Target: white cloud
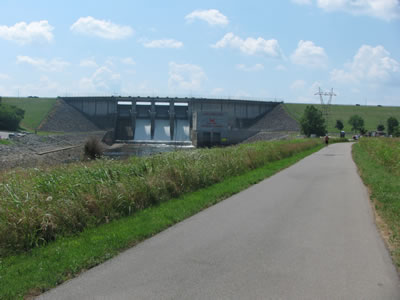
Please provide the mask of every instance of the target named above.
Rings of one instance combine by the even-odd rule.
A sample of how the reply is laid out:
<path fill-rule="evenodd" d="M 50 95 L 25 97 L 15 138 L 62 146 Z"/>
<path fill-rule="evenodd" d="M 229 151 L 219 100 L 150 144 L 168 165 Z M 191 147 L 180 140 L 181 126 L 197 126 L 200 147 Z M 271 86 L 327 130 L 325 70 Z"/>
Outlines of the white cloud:
<path fill-rule="evenodd" d="M 130 66 L 136 65 L 136 63 L 132 57 L 125 57 L 123 58 L 110 56 L 105 60 L 104 64 L 111 68 L 118 64 L 122 64 Z"/>
<path fill-rule="evenodd" d="M 168 80 L 169 87 L 174 89 L 177 88 L 185 90 L 196 90 L 200 89 L 202 85 L 207 79 L 206 75 L 201 67 L 196 65 L 190 64 L 178 64 L 174 62 L 170 62 L 169 65 L 169 82 Z"/>
<path fill-rule="evenodd" d="M 181 48 L 183 45 L 183 43 L 179 41 L 172 39 L 163 39 L 159 40 L 154 40 L 149 42 L 145 42 L 143 43 L 144 47 L 149 48 Z"/>
<path fill-rule="evenodd" d="M 314 95 L 317 91 L 318 93 L 318 91 L 322 84 L 320 83 L 322 82 L 316 81 L 310 86 L 309 90 L 309 94 L 310 94 Z"/>
<path fill-rule="evenodd" d="M 312 4 L 312 0 L 290 0 L 294 3 L 300 5 L 308 5 Z"/>
<path fill-rule="evenodd" d="M 17 23 L 13 26 L 6 26 L 4 25 L 0 26 L 0 38 L 7 40 L 14 41 L 22 45 L 27 44 L 37 40 L 40 41 L 52 42 L 54 36 L 52 32 L 54 28 L 50 25 L 47 20 L 43 20 L 38 22 L 32 22 L 28 24 L 25 22 L 21 22 Z"/>
<path fill-rule="evenodd" d="M 334 69 L 331 73 L 331 78 L 333 81 L 345 83 L 357 83 L 363 81 L 368 81 L 375 84 L 379 83 L 388 82 L 396 76 L 400 76 L 400 63 L 391 57 L 389 52 L 381 45 L 374 47 L 367 45 L 362 45 L 354 57 L 352 63 L 346 64 L 344 69 Z"/>
<path fill-rule="evenodd" d="M 305 87 L 306 83 L 304 80 L 296 80 L 291 84 L 290 88 L 293 89 L 303 89 Z"/>
<path fill-rule="evenodd" d="M 199 19 L 204 21 L 208 23 L 210 25 L 227 25 L 229 22 L 228 18 L 217 10 L 215 9 L 211 9 L 207 10 L 196 10 L 185 16 L 185 19 L 190 22 L 194 21 L 195 19 Z"/>
<path fill-rule="evenodd" d="M 84 92 L 96 92 L 94 93 L 103 92 L 107 92 L 112 93 L 120 91 L 121 81 L 121 77 L 119 73 L 115 73 L 109 67 L 102 66 L 97 69 L 90 77 L 85 77 L 80 80 L 80 89 Z"/>
<path fill-rule="evenodd" d="M 396 19 L 400 18 L 400 2 L 397 0 L 317 0 L 317 5 L 321 8 L 327 11 L 343 11 L 357 15 L 366 15 L 382 19 L 389 21 L 393 19 Z"/>
<path fill-rule="evenodd" d="M 291 61 L 295 64 L 307 66 L 311 67 L 320 68 L 326 67 L 327 56 L 323 48 L 315 45 L 312 41 L 307 41 L 299 40 L 298 47 L 291 56 Z"/>
<path fill-rule="evenodd" d="M 20 64 L 25 63 L 31 65 L 36 68 L 42 71 L 51 72 L 57 72 L 61 71 L 66 67 L 70 65 L 70 63 L 66 61 L 59 59 L 56 58 L 51 60 L 48 60 L 40 58 L 34 58 L 27 56 L 17 56 L 17 63 Z"/>
<path fill-rule="evenodd" d="M 80 66 L 83 67 L 88 67 L 97 68 L 98 66 L 98 65 L 93 57 L 91 58 L 84 59 L 80 61 Z"/>
<path fill-rule="evenodd" d="M 238 49 L 242 52 L 249 55 L 261 54 L 266 55 L 272 57 L 282 57 L 282 52 L 279 46 L 278 41 L 274 39 L 266 40 L 260 37 L 256 39 L 251 37 L 247 38 L 244 40 L 237 36 L 232 33 L 227 33 L 223 38 L 211 47 L 218 48 L 222 48 L 229 47 Z"/>
<path fill-rule="evenodd" d="M 10 79 L 10 76 L 6 74 L 0 73 L 0 80 L 5 80 Z"/>
<path fill-rule="evenodd" d="M 137 63 L 130 57 L 125 57 L 127 58 L 122 58 L 121 60 L 121 64 L 122 63 L 126 65 L 134 65 Z"/>
<path fill-rule="evenodd" d="M 252 66 L 248 66 L 244 64 L 239 64 L 235 67 L 239 70 L 249 72 L 254 72 L 264 70 L 264 66 L 261 64 L 256 64 Z"/>
<path fill-rule="evenodd" d="M 134 32 L 132 28 L 128 26 L 124 26 L 113 23 L 109 21 L 96 19 L 90 16 L 86 17 L 82 17 L 77 20 L 70 28 L 70 30 L 79 33 L 86 35 L 92 36 L 96 36 L 101 38 L 114 40 L 127 38 L 127 37 L 131 36 Z"/>

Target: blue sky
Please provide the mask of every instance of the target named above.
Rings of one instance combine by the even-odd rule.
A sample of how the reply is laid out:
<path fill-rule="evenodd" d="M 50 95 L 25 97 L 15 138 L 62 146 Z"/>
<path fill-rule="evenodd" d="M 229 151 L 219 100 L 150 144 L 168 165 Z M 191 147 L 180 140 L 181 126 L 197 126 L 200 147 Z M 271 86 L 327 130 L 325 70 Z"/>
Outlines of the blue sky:
<path fill-rule="evenodd" d="M 114 95 L 223 97 L 264 99 L 277 98 L 288 102 L 319 103 L 319 98 L 315 94 L 320 86 L 325 92 L 333 88 L 337 95 L 332 103 L 400 106 L 400 2 L 396 0 L 319 0 L 245 1 L 185 1 L 181 0 L 115 1 L 54 1 L 2 0 L 0 6 L 0 96 L 41 96 Z"/>

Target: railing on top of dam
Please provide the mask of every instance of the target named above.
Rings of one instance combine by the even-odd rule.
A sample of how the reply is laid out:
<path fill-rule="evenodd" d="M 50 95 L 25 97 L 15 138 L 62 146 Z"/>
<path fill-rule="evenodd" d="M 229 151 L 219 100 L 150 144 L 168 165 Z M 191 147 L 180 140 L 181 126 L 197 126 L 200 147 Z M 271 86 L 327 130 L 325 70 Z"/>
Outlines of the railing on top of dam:
<path fill-rule="evenodd" d="M 58 98 L 66 99 L 77 98 L 132 98 L 155 99 L 166 99 L 173 100 L 175 99 L 179 101 L 184 100 L 184 101 L 191 100 L 200 100 L 204 99 L 209 100 L 245 101 L 266 102 L 284 102 L 284 99 L 279 97 L 262 97 L 240 96 L 234 96 L 226 95 L 228 96 L 208 95 L 187 95 L 183 94 L 179 95 L 175 94 L 153 95 L 149 96 L 148 94 L 126 95 L 118 94 L 91 94 L 81 95 L 69 93 L 63 96 L 58 96 Z"/>

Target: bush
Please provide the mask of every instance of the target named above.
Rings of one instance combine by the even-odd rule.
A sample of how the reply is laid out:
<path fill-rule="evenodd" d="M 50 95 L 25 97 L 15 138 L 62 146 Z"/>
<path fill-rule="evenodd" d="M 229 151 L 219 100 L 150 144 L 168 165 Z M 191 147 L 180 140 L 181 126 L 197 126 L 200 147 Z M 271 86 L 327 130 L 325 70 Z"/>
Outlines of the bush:
<path fill-rule="evenodd" d="M 340 120 L 336 120 L 336 123 L 335 128 L 337 128 L 340 132 L 344 127 L 344 125 L 342 121 Z"/>
<path fill-rule="evenodd" d="M 19 129 L 19 126 L 20 122 L 24 117 L 25 111 L 15 106 L 4 104 L 0 104 L 0 129 L 3 130 L 7 130 L 14 131 Z"/>
<path fill-rule="evenodd" d="M 396 129 L 397 126 L 397 132 L 398 130 L 399 123 L 397 119 L 393 117 L 389 117 L 387 121 L 388 134 L 391 135 L 395 135 Z"/>
<path fill-rule="evenodd" d="M 95 137 L 90 137 L 86 142 L 84 146 L 84 152 L 85 158 L 93 160 L 94 159 L 100 158 L 103 154 L 104 149 L 99 139 Z"/>
<path fill-rule="evenodd" d="M 384 131 L 385 130 L 385 126 L 383 124 L 379 124 L 377 127 L 377 131 Z"/>

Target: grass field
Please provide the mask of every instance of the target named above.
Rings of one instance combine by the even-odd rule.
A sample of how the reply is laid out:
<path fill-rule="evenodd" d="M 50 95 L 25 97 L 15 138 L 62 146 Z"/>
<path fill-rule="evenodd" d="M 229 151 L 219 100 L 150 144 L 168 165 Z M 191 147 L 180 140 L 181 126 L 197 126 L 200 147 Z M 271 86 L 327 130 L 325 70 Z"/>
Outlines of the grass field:
<path fill-rule="evenodd" d="M 330 113 L 328 121 L 328 132 L 332 133 L 339 132 L 338 129 L 334 128 L 337 119 L 341 119 L 344 125 L 344 131 L 351 132 L 351 127 L 348 123 L 349 118 L 353 115 L 356 114 L 360 115 L 364 120 L 365 124 L 364 125 L 366 130 L 371 131 L 375 130 L 379 124 L 383 124 L 387 129 L 387 119 L 390 117 L 396 117 L 400 122 L 400 107 L 388 107 L 366 106 L 344 105 L 330 105 Z M 303 114 L 304 110 L 308 104 L 295 104 L 285 103 L 284 106 L 288 113 L 294 118 L 299 121 Z M 321 109 L 321 105 L 313 104 L 317 108 Z"/>
<path fill-rule="evenodd" d="M 360 171 L 361 176 L 364 182 L 369 188 L 375 209 L 380 218 L 377 222 L 378 225 L 386 237 L 387 242 L 394 261 L 400 271 L 400 139 L 367 138 L 369 139 L 361 139 L 358 143 L 353 146 L 353 157 Z"/>
<path fill-rule="evenodd" d="M 2 102 L 8 104 L 13 105 L 25 110 L 25 114 L 24 118 L 21 123 L 21 127 L 31 131 L 35 130 L 44 119 L 51 110 L 56 102 L 56 98 L 2 98 Z"/>

